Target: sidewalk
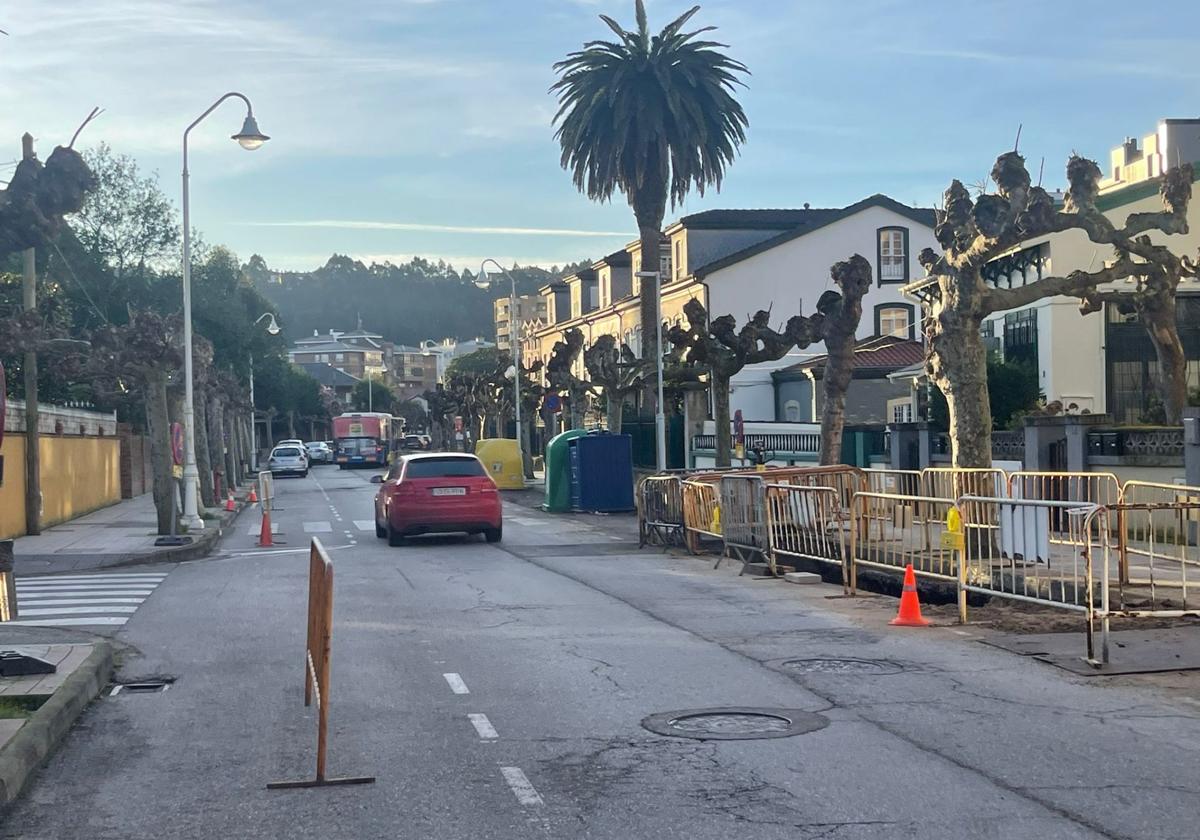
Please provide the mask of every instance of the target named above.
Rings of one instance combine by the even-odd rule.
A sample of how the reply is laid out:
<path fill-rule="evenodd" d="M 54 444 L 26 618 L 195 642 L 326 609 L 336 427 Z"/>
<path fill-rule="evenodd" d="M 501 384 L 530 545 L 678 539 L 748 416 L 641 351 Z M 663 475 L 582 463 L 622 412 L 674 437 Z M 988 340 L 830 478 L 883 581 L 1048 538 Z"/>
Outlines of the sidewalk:
<path fill-rule="evenodd" d="M 220 519 L 206 520 L 204 532 L 188 545 L 176 547 L 155 547 L 157 523 L 152 495 L 147 493 L 43 530 L 41 535 L 19 537 L 14 540 L 14 570 L 18 577 L 72 572 L 146 562 L 176 562 L 207 554 L 222 530 L 237 514 L 222 511 Z"/>

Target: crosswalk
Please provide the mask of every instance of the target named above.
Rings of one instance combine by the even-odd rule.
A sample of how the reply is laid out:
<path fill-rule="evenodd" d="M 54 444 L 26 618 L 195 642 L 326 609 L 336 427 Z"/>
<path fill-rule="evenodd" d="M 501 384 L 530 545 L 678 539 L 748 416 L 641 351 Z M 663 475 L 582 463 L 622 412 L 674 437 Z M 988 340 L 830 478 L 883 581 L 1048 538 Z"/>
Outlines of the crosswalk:
<path fill-rule="evenodd" d="M 336 523 L 328 521 L 308 521 L 301 523 L 301 529 L 306 534 L 330 534 L 347 530 L 347 524 L 340 520 Z M 364 532 L 374 531 L 375 525 L 373 520 L 353 520 L 352 524 L 357 531 Z M 259 524 L 248 527 L 246 534 L 250 536 L 259 536 L 261 532 L 261 519 Z M 271 522 L 272 535 L 282 535 L 286 532 L 279 522 Z"/>
<path fill-rule="evenodd" d="M 167 573 L 106 573 L 49 575 L 16 580 L 18 618 L 10 623 L 17 625 L 52 627 L 87 626 L 123 626 L 166 577 Z"/>

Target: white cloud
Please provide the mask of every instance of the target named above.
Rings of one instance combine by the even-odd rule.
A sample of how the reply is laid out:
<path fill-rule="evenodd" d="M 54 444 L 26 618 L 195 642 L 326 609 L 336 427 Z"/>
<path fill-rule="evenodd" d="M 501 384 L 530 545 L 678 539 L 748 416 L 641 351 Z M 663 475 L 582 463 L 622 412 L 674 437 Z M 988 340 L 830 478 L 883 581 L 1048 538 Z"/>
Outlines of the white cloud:
<path fill-rule="evenodd" d="M 629 239 L 636 235 L 626 231 L 606 231 L 548 228 L 473 226 L 357 220 L 298 220 L 296 221 L 250 222 L 237 223 L 246 226 L 263 227 L 312 228 L 448 233 L 549 236 L 564 237 L 618 237 Z"/>

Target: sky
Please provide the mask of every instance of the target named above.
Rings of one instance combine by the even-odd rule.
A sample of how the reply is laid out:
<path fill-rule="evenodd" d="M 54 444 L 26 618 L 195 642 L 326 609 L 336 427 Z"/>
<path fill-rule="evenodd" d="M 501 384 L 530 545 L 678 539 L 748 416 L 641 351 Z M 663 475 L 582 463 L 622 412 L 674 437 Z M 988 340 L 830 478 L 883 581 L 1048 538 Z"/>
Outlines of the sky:
<path fill-rule="evenodd" d="M 632 215 L 621 196 L 599 205 L 578 194 L 561 167 L 553 132 L 552 63 L 589 40 L 612 35 L 596 15 L 609 14 L 632 29 L 634 0 L 54 0 L 0 0 L 0 124 L 0 180 L 20 153 L 20 134 L 33 133 L 41 158 L 67 140 L 94 105 L 106 110 L 80 137 L 82 148 L 103 141 L 160 175 L 165 192 L 178 204 L 182 130 L 226 90 L 249 95 L 268 144 L 248 153 L 229 140 L 245 114 L 236 100 L 223 104 L 191 134 L 191 219 L 207 240 L 288 271 L 316 268 L 335 252 L 365 260 L 401 261 L 417 255 L 473 269 L 485 258 L 542 266 L 600 257 L 637 237 Z M 949 181 L 982 182 L 997 154 L 1010 148 L 1021 125 L 1020 147 L 1034 173 L 1044 158 L 1046 187 L 1061 185 L 1066 158 L 1073 150 L 1102 161 L 1124 137 L 1150 134 L 1160 118 L 1200 116 L 1200 66 L 1195 63 L 1196 0 L 1158 0 L 1152 13 L 1124 2 L 907 0 L 706 0 L 693 23 L 720 27 L 714 36 L 752 70 L 739 97 L 750 119 L 748 140 L 719 193 L 693 195 L 667 218 L 719 207 L 843 206 L 879 191 L 907 203 L 934 206 Z M 657 30 L 691 6 L 686 2 L 647 0 L 651 28 Z"/>

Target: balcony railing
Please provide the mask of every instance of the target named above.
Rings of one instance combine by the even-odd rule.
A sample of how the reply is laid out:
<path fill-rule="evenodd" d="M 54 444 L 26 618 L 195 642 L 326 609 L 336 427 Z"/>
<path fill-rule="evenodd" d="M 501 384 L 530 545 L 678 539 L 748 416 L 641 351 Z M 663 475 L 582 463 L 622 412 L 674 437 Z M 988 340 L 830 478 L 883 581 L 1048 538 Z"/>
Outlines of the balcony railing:
<path fill-rule="evenodd" d="M 905 258 L 901 257 L 885 257 L 881 258 L 880 273 L 881 280 L 901 280 L 905 279 Z"/>
<path fill-rule="evenodd" d="M 745 434 L 745 443 L 748 450 L 752 446 L 761 445 L 766 451 L 777 453 L 818 454 L 820 450 L 820 433 L 768 433 L 766 434 Z M 692 450 L 709 451 L 716 451 L 716 434 L 711 434 L 693 435 Z"/>

